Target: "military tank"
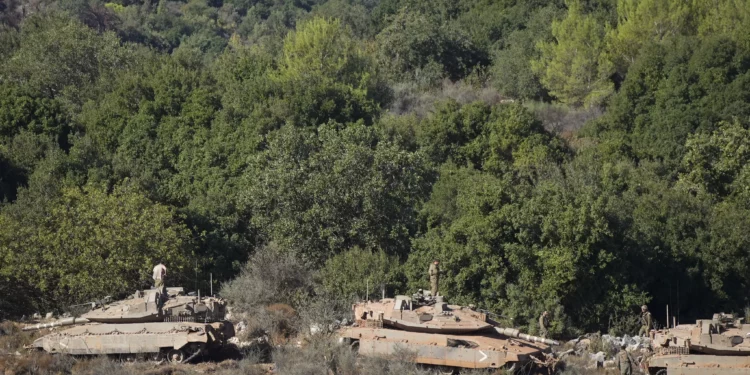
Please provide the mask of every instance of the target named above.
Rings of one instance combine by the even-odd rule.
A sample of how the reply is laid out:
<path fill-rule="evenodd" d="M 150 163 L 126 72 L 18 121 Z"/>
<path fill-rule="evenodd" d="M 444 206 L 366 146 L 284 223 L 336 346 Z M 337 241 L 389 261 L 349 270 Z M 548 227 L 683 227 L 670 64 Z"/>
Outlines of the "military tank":
<path fill-rule="evenodd" d="M 658 375 L 727 374 L 725 375 L 746 374 L 750 375 L 750 325 L 743 325 L 743 319 L 737 319 L 731 314 L 717 313 L 710 319 L 698 320 L 693 324 L 676 325 L 672 328 L 654 331 L 652 345 L 653 353 L 642 361 L 642 367 L 650 374 Z"/>
<path fill-rule="evenodd" d="M 201 355 L 220 349 L 234 334 L 234 326 L 225 320 L 226 304 L 221 298 L 186 295 L 182 287 L 171 288 L 137 291 L 126 299 L 109 303 L 110 301 L 92 302 L 89 311 L 79 315 L 51 322 L 24 326 L 24 331 L 47 329 L 52 329 L 52 332 L 35 340 L 28 348 L 54 353 L 73 355 L 116 355 L 133 359 L 140 357 L 159 362 L 166 360 L 175 363 L 188 362 Z M 71 327 L 60 330 L 56 327 Z"/>
<path fill-rule="evenodd" d="M 399 295 L 393 298 L 357 303 L 352 306 L 354 317 L 353 325 L 340 329 L 338 333 L 340 342 L 349 345 L 361 355 L 370 356 L 390 356 L 403 349 L 414 353 L 416 363 L 434 366 L 444 373 L 454 373 L 462 369 L 519 368 L 528 364 L 548 364 L 552 357 L 550 345 L 559 345 L 557 341 L 524 334 L 517 329 L 501 327 L 487 313 L 464 306 L 447 304 L 440 296 L 433 297 L 419 293 L 412 296 Z"/>

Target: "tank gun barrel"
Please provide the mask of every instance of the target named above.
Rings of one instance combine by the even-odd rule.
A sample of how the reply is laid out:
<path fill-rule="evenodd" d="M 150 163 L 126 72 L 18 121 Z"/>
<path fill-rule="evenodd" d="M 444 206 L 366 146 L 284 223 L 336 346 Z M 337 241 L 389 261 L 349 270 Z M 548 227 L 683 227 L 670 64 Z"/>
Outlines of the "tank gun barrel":
<path fill-rule="evenodd" d="M 63 319 L 48 323 L 41 323 L 34 325 L 28 325 L 22 328 L 23 331 L 27 331 L 38 330 L 55 327 L 61 326 L 65 326 L 79 324 L 84 324 L 89 322 L 89 320 L 84 318 L 78 318 L 72 317 L 70 318 Z"/>
<path fill-rule="evenodd" d="M 549 345 L 559 345 L 559 342 L 552 340 L 536 336 L 534 336 L 522 333 L 519 330 L 511 328 L 495 327 L 495 330 L 499 333 L 511 337 L 519 338 L 527 341 L 543 343 Z"/>

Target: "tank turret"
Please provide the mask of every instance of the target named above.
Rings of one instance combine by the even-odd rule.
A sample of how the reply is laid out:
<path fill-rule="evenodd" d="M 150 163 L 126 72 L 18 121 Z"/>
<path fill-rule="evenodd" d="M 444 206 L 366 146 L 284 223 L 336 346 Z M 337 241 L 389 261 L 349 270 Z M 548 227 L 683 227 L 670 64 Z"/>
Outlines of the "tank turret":
<path fill-rule="evenodd" d="M 30 348 L 41 349 L 51 353 L 61 353 L 79 355 L 118 354 L 148 354 L 155 358 L 166 358 L 174 362 L 182 362 L 223 345 L 234 335 L 234 329 L 231 323 L 225 320 L 226 310 L 226 302 L 220 298 L 185 295 L 183 288 L 167 288 L 166 293 L 162 293 L 157 289 L 137 291 L 126 299 L 107 303 L 90 303 L 92 309 L 76 317 L 61 319 L 56 321 L 25 326 L 23 330 L 53 329 L 53 332 L 34 341 Z M 56 327 L 76 326 L 57 332 Z"/>
<path fill-rule="evenodd" d="M 126 299 L 98 306 L 94 303 L 90 304 L 95 308 L 75 318 L 62 319 L 55 322 L 25 326 L 22 330 L 33 330 L 93 322 L 100 323 L 136 323 L 159 322 L 211 322 L 224 319 L 226 312 L 226 302 L 216 297 L 201 297 L 185 295 L 183 288 L 167 288 L 167 294 L 163 295 L 156 289 L 137 291 Z"/>
<path fill-rule="evenodd" d="M 670 328 L 654 331 L 653 354 L 644 362 L 650 373 L 672 374 L 672 372 L 684 374 L 690 371 L 700 371 L 709 367 L 712 374 L 750 374 L 750 325 L 743 325 L 743 319 L 737 319 L 731 314 L 718 313 L 713 315 L 712 319 L 704 319 L 698 320 L 693 324 L 682 324 Z M 684 371 L 677 371 L 682 367 L 686 367 Z"/>
<path fill-rule="evenodd" d="M 655 332 L 654 337 L 654 342 L 657 347 L 684 347 L 694 353 L 740 355 L 750 355 L 750 326 L 744 326 L 741 319 L 737 319 L 731 314 L 718 313 L 713 315 L 712 319 L 696 320 L 696 324 L 688 324 L 678 325 L 672 328 Z"/>

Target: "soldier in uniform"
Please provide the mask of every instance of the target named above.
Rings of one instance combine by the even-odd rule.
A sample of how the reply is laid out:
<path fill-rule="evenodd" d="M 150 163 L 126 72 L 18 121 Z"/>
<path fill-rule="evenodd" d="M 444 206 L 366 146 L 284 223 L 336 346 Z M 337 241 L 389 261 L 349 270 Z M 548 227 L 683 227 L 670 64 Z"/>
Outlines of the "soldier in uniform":
<path fill-rule="evenodd" d="M 548 315 L 549 315 L 548 311 L 544 311 L 539 318 L 540 333 L 540 337 L 547 338 L 549 325 L 549 319 Z"/>
<path fill-rule="evenodd" d="M 162 261 L 158 261 L 160 262 L 154 267 L 152 277 L 154 280 L 154 287 L 158 290 L 158 294 L 157 307 L 160 308 L 162 307 L 167 298 L 167 294 L 165 282 L 167 271 L 166 266 L 163 265 Z"/>
<path fill-rule="evenodd" d="M 167 272 L 167 269 L 160 260 L 159 263 L 154 267 L 153 272 L 152 278 L 154 279 L 154 284 L 156 289 L 158 289 L 161 293 L 165 293 L 166 291 L 165 281 Z"/>
<path fill-rule="evenodd" d="M 437 296 L 438 290 L 439 275 L 440 271 L 439 266 L 439 261 L 435 259 L 430 266 L 428 271 L 429 273 L 431 287 L 431 291 L 433 298 Z"/>
<path fill-rule="evenodd" d="M 645 305 L 641 306 L 642 311 L 641 316 L 641 327 L 639 331 L 639 336 L 648 336 L 650 331 L 653 327 L 652 322 L 652 318 L 647 306 Z"/>
<path fill-rule="evenodd" d="M 616 365 L 619 370 L 621 375 L 632 375 L 633 371 L 630 355 L 626 350 L 626 345 L 622 343 L 621 349 L 618 353 L 615 358 Z"/>

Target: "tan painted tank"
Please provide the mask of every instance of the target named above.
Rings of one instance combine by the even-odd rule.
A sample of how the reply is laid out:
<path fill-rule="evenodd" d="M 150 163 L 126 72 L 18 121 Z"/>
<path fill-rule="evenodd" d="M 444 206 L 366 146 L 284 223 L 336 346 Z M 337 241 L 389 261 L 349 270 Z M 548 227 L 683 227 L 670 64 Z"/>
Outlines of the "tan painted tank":
<path fill-rule="evenodd" d="M 686 375 L 721 374 L 732 375 L 739 374 L 750 375 L 750 325 L 743 324 L 742 319 L 735 319 L 733 315 L 720 313 L 715 315 L 709 320 L 697 320 L 695 324 L 678 325 L 669 329 L 655 331 L 652 344 L 653 354 L 642 362 L 650 374 L 668 375 L 679 374 Z"/>
<path fill-rule="evenodd" d="M 221 348 L 234 334 L 233 324 L 225 320 L 226 304 L 221 298 L 185 295 L 181 288 L 167 288 L 167 293 L 163 295 L 156 289 L 137 291 L 127 299 L 103 304 L 92 303 L 90 311 L 79 316 L 51 322 L 25 326 L 23 330 L 35 330 L 51 328 L 53 332 L 37 339 L 28 347 L 44 350 L 48 352 L 75 355 L 90 355 L 115 354 L 130 357 L 142 356 L 154 361 L 187 362 L 198 356 Z M 57 330 L 64 326 L 75 326 L 70 328 Z"/>
<path fill-rule="evenodd" d="M 551 345 L 559 345 L 556 341 L 524 334 L 515 329 L 501 327 L 484 313 L 467 307 L 445 303 L 440 297 L 432 298 L 416 294 L 411 297 L 403 295 L 374 302 L 361 302 L 353 305 L 355 324 L 339 331 L 340 341 L 357 349 L 360 355 L 377 356 L 388 356 L 403 349 L 414 353 L 417 363 L 436 366 L 449 373 L 464 368 L 476 369 L 520 367 L 532 363 L 546 363 L 550 358 Z"/>

